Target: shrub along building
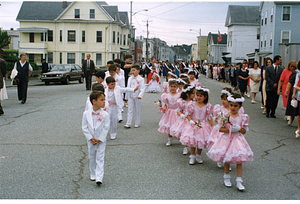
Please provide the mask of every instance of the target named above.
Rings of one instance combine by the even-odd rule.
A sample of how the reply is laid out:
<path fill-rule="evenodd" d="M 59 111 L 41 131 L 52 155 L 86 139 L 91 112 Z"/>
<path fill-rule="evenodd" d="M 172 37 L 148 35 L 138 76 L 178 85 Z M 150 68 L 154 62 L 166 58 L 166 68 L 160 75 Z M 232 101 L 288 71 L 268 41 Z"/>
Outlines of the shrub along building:
<path fill-rule="evenodd" d="M 129 51 L 130 36 L 129 35 L 130 30 L 127 12 L 119 12 L 117 6 L 109 6 L 105 1 L 89 2 L 78 1 L 72 2 L 55 2 L 57 1 L 49 2 L 24 1 L 21 7 L 16 20 L 20 22 L 20 39 L 19 52 L 28 54 L 28 60 L 40 64 L 44 57 L 48 63 L 58 64 L 73 63 L 81 65 L 87 54 L 91 54 L 91 58 L 95 61 L 97 67 L 104 67 L 107 61 L 119 58 L 123 59 L 124 55 Z"/>

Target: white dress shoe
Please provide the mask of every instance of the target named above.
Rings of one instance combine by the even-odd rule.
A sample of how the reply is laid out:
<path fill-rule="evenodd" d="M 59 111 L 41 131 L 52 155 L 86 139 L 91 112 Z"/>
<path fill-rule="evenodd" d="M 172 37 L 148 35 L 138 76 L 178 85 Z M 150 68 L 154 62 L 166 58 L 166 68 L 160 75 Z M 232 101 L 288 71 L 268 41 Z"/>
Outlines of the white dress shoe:
<path fill-rule="evenodd" d="M 189 158 L 190 158 L 189 163 L 191 165 L 192 165 L 196 162 L 195 161 L 196 156 L 194 155 L 190 155 Z"/>
<path fill-rule="evenodd" d="M 223 179 L 224 177 L 224 183 L 226 187 L 231 187 L 232 185 L 231 180 L 230 182 L 230 178 L 231 178 L 229 174 L 224 174 Z"/>
<path fill-rule="evenodd" d="M 217 165 L 220 169 L 222 166 L 222 162 L 217 162 Z"/>
<path fill-rule="evenodd" d="M 187 155 L 189 150 L 188 151 L 188 147 L 184 147 L 183 151 L 183 155 Z"/>
<path fill-rule="evenodd" d="M 140 125 L 136 125 L 133 127 L 138 128 L 140 127 Z"/>
<path fill-rule="evenodd" d="M 245 190 L 245 188 L 242 184 L 243 180 L 241 178 L 237 178 L 236 180 L 237 184 L 236 183 L 238 190 L 243 191 Z"/>
<path fill-rule="evenodd" d="M 200 164 L 204 163 L 203 162 L 202 158 L 201 160 L 201 155 L 196 155 L 196 161 Z"/>
<path fill-rule="evenodd" d="M 126 129 L 131 128 L 131 126 L 126 124 L 125 126 L 124 124 L 124 128 L 128 128 Z"/>

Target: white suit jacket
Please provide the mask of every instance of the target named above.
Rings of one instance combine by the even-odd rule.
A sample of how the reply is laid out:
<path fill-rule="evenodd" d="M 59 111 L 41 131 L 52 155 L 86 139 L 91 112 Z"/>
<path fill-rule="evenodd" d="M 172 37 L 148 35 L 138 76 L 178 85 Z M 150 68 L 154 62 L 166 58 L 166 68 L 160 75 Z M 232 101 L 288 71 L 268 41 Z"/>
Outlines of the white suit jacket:
<path fill-rule="evenodd" d="M 133 76 L 129 77 L 127 85 L 128 88 L 135 88 L 139 85 L 140 86 L 138 90 L 136 92 L 128 94 L 129 97 L 135 98 L 139 97 L 142 98 L 145 92 L 146 87 L 145 84 L 144 78 L 139 75 L 138 75 L 135 80 Z"/>
<path fill-rule="evenodd" d="M 94 138 L 101 140 L 102 142 L 106 142 L 106 138 L 109 130 L 110 128 L 110 121 L 108 113 L 106 111 L 100 110 L 100 115 L 101 113 L 104 118 L 100 121 L 97 121 L 97 122 L 94 128 L 92 114 L 92 109 L 88 109 L 83 113 L 82 124 L 82 129 L 85 136 L 87 140 L 88 141 Z"/>
<path fill-rule="evenodd" d="M 85 111 L 89 109 L 92 109 L 93 107 L 92 103 L 90 101 L 90 97 L 88 96 L 87 98 Z M 105 103 L 105 108 L 103 110 L 107 112 L 107 107 L 108 109 L 109 105 L 108 103 Z"/>
<path fill-rule="evenodd" d="M 114 89 L 114 94 L 117 106 L 120 108 L 122 108 L 124 105 L 122 93 L 134 93 L 134 88 L 123 88 L 119 86 L 116 85 Z M 106 97 L 105 98 L 106 102 L 104 103 L 108 104 L 108 85 L 105 89 L 105 93 Z"/>

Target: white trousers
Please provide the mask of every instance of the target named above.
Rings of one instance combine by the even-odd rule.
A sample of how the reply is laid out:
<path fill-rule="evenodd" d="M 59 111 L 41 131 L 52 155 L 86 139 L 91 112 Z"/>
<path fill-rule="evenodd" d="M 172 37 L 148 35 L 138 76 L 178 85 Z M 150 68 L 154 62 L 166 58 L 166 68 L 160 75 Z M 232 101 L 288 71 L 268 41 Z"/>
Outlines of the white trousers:
<path fill-rule="evenodd" d="M 122 108 L 118 108 L 118 120 L 122 120 Z"/>
<path fill-rule="evenodd" d="M 110 136 L 112 137 L 116 137 L 117 133 L 117 129 L 118 115 L 118 107 L 116 104 L 115 106 L 111 106 L 108 108 L 108 112 L 110 117 Z"/>
<path fill-rule="evenodd" d="M 102 143 L 98 143 L 97 145 L 93 145 L 91 141 L 88 141 L 88 146 L 90 166 L 90 178 L 92 179 L 96 179 L 96 181 L 103 181 L 104 171 L 104 161 L 106 145 L 106 142 Z"/>
<path fill-rule="evenodd" d="M 128 109 L 127 118 L 127 122 L 126 124 L 131 126 L 132 120 L 133 112 L 135 109 L 135 125 L 140 125 L 140 121 L 141 107 L 141 99 L 140 99 L 129 97 L 128 100 Z"/>

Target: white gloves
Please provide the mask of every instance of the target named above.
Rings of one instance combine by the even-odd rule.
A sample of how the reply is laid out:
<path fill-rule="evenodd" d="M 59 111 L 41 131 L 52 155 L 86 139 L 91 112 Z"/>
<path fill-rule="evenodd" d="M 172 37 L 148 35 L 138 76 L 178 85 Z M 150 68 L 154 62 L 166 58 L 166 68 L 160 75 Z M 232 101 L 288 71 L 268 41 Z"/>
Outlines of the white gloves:
<path fill-rule="evenodd" d="M 181 114 L 180 117 L 182 119 L 186 118 L 185 117 L 184 114 Z"/>
<path fill-rule="evenodd" d="M 232 126 L 231 132 L 239 132 L 241 129 L 242 128 L 238 125 L 234 124 Z"/>
<path fill-rule="evenodd" d="M 195 124 L 196 123 L 192 120 L 189 121 L 189 122 L 191 126 Z"/>
<path fill-rule="evenodd" d="M 222 125 L 218 124 L 215 126 L 217 130 L 220 130 L 221 126 Z"/>

